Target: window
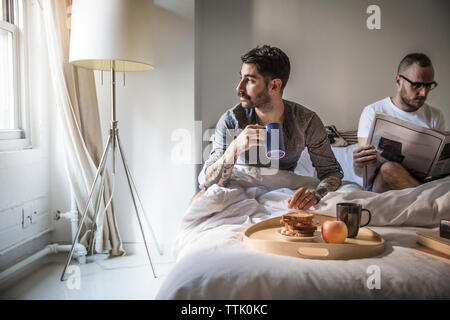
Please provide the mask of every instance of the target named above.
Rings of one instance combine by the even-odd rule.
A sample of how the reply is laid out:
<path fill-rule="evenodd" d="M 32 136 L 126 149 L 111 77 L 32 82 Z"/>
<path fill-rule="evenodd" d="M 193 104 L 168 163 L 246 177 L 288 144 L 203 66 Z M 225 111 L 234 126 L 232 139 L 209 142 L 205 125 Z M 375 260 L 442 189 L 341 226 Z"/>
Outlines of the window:
<path fill-rule="evenodd" d="M 27 129 L 25 99 L 24 62 L 24 53 L 23 30 L 24 15 L 23 8 L 23 0 L 0 0 L 0 103 L 0 151 L 7 150 L 23 149 L 30 146 L 29 133 Z"/>

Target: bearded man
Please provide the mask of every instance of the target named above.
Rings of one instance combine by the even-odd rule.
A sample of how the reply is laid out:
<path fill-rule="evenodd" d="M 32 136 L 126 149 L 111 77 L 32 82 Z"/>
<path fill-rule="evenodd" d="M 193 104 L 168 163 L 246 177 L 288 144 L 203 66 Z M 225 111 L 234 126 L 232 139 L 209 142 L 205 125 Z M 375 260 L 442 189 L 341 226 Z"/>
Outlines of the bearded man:
<path fill-rule="evenodd" d="M 434 69 L 429 57 L 421 53 L 413 53 L 405 56 L 400 62 L 395 80 L 397 91 L 394 97 L 387 97 L 364 108 L 360 118 L 358 130 L 358 147 L 353 154 L 354 170 L 357 175 L 362 176 L 364 167 L 370 165 L 375 165 L 377 161 L 377 152 L 373 145 L 366 145 L 370 129 L 376 112 L 390 115 L 397 118 L 423 127 L 435 129 L 441 131 L 445 131 L 445 118 L 440 110 L 425 103 L 429 92 L 438 85 L 434 80 Z M 399 190 L 418 186 L 428 181 L 419 179 L 412 174 L 398 162 L 387 161 L 377 168 L 374 182 L 366 186 L 366 190 L 380 193 L 391 190 Z"/>
<path fill-rule="evenodd" d="M 194 198 L 201 196 L 210 185 L 217 184 L 225 187 L 230 180 L 232 171 L 236 164 L 263 167 L 271 166 L 271 161 L 258 156 L 252 159 L 252 150 L 263 148 L 266 135 L 264 124 L 277 123 L 282 124 L 285 149 L 285 156 L 277 161 L 277 169 L 294 171 L 302 152 L 306 146 L 312 162 L 317 171 L 317 175 L 320 181 L 317 188 L 311 191 L 301 186 L 289 200 L 289 207 L 296 209 L 307 209 L 319 202 L 328 192 L 337 190 L 341 183 L 343 172 L 332 151 L 328 137 L 324 126 L 316 113 L 297 103 L 285 100 L 281 97 L 290 75 L 290 61 L 286 54 L 278 48 L 266 45 L 252 49 L 241 57 L 242 64 L 239 83 L 236 89 L 240 102 L 222 115 L 216 126 L 212 151 L 199 176 L 200 191 Z M 260 151 L 255 154 L 261 155 Z"/>

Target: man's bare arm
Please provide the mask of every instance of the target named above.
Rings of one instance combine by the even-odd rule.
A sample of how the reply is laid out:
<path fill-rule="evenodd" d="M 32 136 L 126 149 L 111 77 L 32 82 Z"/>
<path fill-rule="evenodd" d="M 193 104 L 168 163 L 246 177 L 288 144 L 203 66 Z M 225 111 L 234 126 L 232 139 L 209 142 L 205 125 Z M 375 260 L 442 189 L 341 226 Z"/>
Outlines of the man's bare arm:
<path fill-rule="evenodd" d="M 232 141 L 222 156 L 214 163 L 205 170 L 205 182 L 204 186 L 207 188 L 212 185 L 217 183 L 221 187 L 225 187 L 231 178 L 232 171 L 239 154 L 248 150 L 254 146 L 261 146 L 261 140 L 265 140 L 265 132 L 263 126 L 255 124 L 256 125 L 249 125 L 240 133 L 236 139 Z"/>
<path fill-rule="evenodd" d="M 306 210 L 318 203 L 328 192 L 335 191 L 340 187 L 341 183 L 341 178 L 334 176 L 329 176 L 321 181 L 315 190 L 311 191 L 301 186 L 295 193 L 288 201 L 289 208 L 300 209 Z"/>
<path fill-rule="evenodd" d="M 231 177 L 232 172 L 236 159 L 236 157 L 232 154 L 229 153 L 227 148 L 227 151 L 214 163 L 206 169 L 205 176 L 205 187 L 207 188 L 212 185 L 216 183 L 222 187 L 226 186 L 229 181 Z"/>

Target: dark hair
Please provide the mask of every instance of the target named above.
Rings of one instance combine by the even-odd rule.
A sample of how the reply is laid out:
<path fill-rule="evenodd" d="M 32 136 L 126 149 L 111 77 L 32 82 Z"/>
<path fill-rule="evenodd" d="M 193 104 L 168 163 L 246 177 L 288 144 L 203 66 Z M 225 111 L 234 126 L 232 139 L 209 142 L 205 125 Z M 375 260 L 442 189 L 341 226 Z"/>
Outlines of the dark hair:
<path fill-rule="evenodd" d="M 410 66 L 415 63 L 419 64 L 420 67 L 428 67 L 432 65 L 431 61 L 428 56 L 422 53 L 412 53 L 407 55 L 401 60 L 401 61 L 398 67 L 398 72 L 396 73 L 400 74 L 404 72 Z"/>
<path fill-rule="evenodd" d="M 288 57 L 280 48 L 273 47 L 266 45 L 262 45 L 264 46 L 259 46 L 249 51 L 241 57 L 242 62 L 245 63 L 254 64 L 261 75 L 266 79 L 266 84 L 270 80 L 278 78 L 282 81 L 281 91 L 282 93 L 289 78 L 290 72 L 290 62 Z"/>

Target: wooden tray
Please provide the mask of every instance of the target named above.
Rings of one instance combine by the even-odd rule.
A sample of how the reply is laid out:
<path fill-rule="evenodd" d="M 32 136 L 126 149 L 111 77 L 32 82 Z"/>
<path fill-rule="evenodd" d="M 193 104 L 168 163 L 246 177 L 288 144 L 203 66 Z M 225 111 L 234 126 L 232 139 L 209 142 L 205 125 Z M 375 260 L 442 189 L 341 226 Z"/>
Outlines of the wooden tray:
<path fill-rule="evenodd" d="M 295 242 L 287 240 L 277 234 L 277 230 L 283 226 L 280 223 L 281 217 L 275 217 L 260 222 L 247 228 L 243 233 L 242 240 L 243 244 L 255 251 L 302 258 L 328 260 L 344 260 L 364 258 L 375 256 L 380 254 L 384 251 L 385 243 L 383 238 L 369 228 L 360 228 L 357 238 L 347 238 L 343 244 L 329 244 L 324 242 L 321 236 L 318 237 L 308 242 Z M 314 214 L 313 223 L 318 226 L 318 232 L 322 223 L 327 220 L 337 220 L 335 218 L 318 214 Z"/>

